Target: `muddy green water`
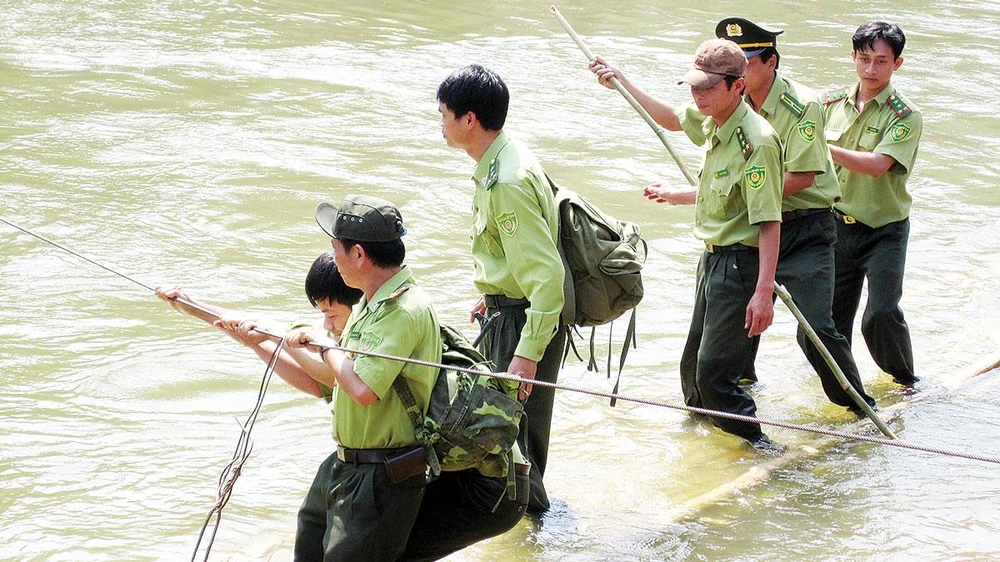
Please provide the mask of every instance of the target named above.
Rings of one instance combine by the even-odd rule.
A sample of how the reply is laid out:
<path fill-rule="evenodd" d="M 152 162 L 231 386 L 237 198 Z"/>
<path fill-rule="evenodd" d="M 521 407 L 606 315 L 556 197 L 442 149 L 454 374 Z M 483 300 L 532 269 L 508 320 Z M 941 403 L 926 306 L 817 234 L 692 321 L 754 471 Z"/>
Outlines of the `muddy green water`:
<path fill-rule="evenodd" d="M 397 202 L 408 222 L 409 261 L 446 322 L 463 326 L 473 298 L 468 245 L 472 160 L 441 140 L 434 90 L 441 79 L 459 66 L 479 61 L 502 74 L 514 96 L 506 129 L 533 147 L 551 175 L 611 213 L 640 223 L 650 246 L 637 349 L 630 353 L 623 393 L 681 404 L 677 365 L 690 314 L 698 246 L 691 234 L 692 209 L 656 206 L 640 196 L 651 180 L 685 181 L 656 137 L 619 95 L 596 85 L 583 56 L 541 2 L 509 0 L 323 2 L 302 0 L 0 1 L 0 215 L 148 283 L 176 282 L 208 301 L 290 321 L 317 317 L 302 295 L 303 273 L 328 243 L 311 218 L 317 203 L 365 191 Z M 263 365 L 226 337 L 172 311 L 147 291 L 0 224 L 0 561 L 187 560 L 239 431 L 237 423 L 253 405 Z M 745 474 L 760 462 L 729 437 L 686 421 L 678 411 L 559 393 L 549 471 L 553 512 L 451 558 L 455 560 L 995 560 L 1000 554 L 1000 470 L 997 465 L 863 444 L 839 444 L 678 520 L 670 514 L 688 500 Z M 849 36 L 860 23 L 880 17 L 901 24 L 909 38 L 896 85 L 925 112 L 925 133 L 910 186 L 915 197 L 904 306 L 913 336 L 919 376 L 941 382 L 998 352 L 1000 204 L 996 96 L 1000 4 L 994 1 L 658 2 L 605 3 L 588 0 L 559 6 L 595 51 L 618 63 L 633 79 L 661 97 L 684 102 L 689 93 L 675 81 L 720 18 L 739 14 L 787 31 L 780 39 L 783 72 L 821 91 L 854 82 Z M 327 408 L 275 379 L 254 433 L 255 448 L 225 512 L 212 560 L 289 560 L 295 512 L 319 463 L 332 449 Z M 908 408 L 892 427 L 910 442 L 1000 455 L 1000 408 L 995 374 L 987 374 L 953 392 Z M 762 383 L 755 391 L 762 418 L 843 428 L 850 418 L 828 403 L 794 342 L 794 318 L 780 304 L 757 363 Z M 866 385 L 883 406 L 906 399 L 885 375 L 879 374 L 858 335 L 856 353 Z M 561 381 L 609 391 L 611 382 L 571 361 Z M 772 428 L 773 438 L 797 447 L 814 443 L 813 436 Z M 699 152 L 680 135 L 673 144 L 693 168 Z"/>

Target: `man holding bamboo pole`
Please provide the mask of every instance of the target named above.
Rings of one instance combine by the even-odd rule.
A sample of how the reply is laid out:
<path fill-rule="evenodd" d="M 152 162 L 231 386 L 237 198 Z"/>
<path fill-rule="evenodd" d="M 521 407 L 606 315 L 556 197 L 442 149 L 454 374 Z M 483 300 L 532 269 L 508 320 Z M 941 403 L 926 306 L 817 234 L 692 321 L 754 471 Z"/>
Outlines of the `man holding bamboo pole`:
<path fill-rule="evenodd" d="M 603 86 L 612 87 L 610 79 L 615 77 L 663 128 L 675 131 L 683 130 L 694 143 L 707 149 L 698 187 L 670 188 L 656 182 L 645 188 L 644 195 L 651 200 L 676 204 L 695 204 L 695 236 L 706 245 L 697 269 L 695 304 L 687 341 L 681 360 L 681 383 L 686 405 L 754 417 L 756 410 L 755 402 L 738 383 L 753 359 L 754 337 L 766 330 L 772 322 L 774 277 L 780 241 L 782 174 L 781 144 L 773 128 L 743 100 L 747 60 L 741 49 L 729 40 L 713 39 L 700 45 L 691 68 L 678 83 L 689 83 L 694 103 L 682 112 L 630 83 L 618 69 L 598 57 L 589 65 Z M 770 441 L 757 423 L 719 418 L 711 418 L 720 429 L 746 439 L 754 449 L 767 454 L 779 453 L 782 449 Z"/>

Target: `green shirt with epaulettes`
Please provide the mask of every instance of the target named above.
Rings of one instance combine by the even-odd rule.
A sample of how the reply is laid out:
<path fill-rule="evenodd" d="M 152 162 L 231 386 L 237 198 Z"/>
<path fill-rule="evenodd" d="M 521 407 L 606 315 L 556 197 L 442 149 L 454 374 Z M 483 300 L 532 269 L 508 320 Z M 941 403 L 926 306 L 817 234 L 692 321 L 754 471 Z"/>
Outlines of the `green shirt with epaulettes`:
<path fill-rule="evenodd" d="M 859 83 L 852 88 L 846 88 L 825 94 L 823 98 L 826 116 L 826 137 L 829 144 L 851 150 L 884 154 L 893 158 L 896 162 L 880 177 L 850 171 L 840 165 L 836 167 L 843 198 L 835 207 L 840 211 L 873 229 L 908 218 L 913 199 L 906 189 L 906 183 L 912 170 L 922 132 L 922 117 L 919 110 L 897 92 L 891 83 L 876 96 L 864 104 L 861 112 L 856 111 Z"/>
<path fill-rule="evenodd" d="M 805 209 L 828 208 L 841 199 L 841 190 L 823 131 L 824 115 L 818 96 L 809 89 L 775 72 L 775 79 L 767 96 L 758 111 L 774 128 L 782 142 L 784 171 L 793 173 L 816 172 L 813 185 L 782 199 L 782 211 Z"/>
<path fill-rule="evenodd" d="M 433 386 L 439 372 L 438 368 L 347 352 L 354 361 L 354 372 L 380 398 L 372 404 L 363 406 L 337 387 L 332 390 L 333 412 L 333 436 L 342 447 L 366 449 L 395 448 L 416 445 L 414 425 L 392 384 L 398 375 L 405 378 L 418 405 L 426 412 Z M 341 346 L 347 350 L 358 350 L 437 363 L 441 362 L 442 344 L 438 320 L 427 294 L 416 285 L 412 272 L 408 266 L 404 266 L 375 292 L 370 301 L 364 298 L 354 306 L 341 336 Z"/>
<path fill-rule="evenodd" d="M 754 247 L 759 247 L 760 222 L 781 221 L 782 177 L 781 145 L 777 134 L 766 120 L 755 112 L 743 100 L 721 127 L 717 127 L 715 120 L 700 113 L 693 103 L 679 116 L 683 130 L 694 143 L 706 149 L 701 170 L 695 208 L 695 236 L 706 243 L 718 246 L 741 244 Z"/>
<path fill-rule="evenodd" d="M 472 178 L 476 185 L 473 200 L 473 232 L 474 284 L 479 292 L 489 295 L 503 295 L 510 298 L 525 298 L 531 303 L 526 312 L 527 319 L 514 354 L 535 361 L 540 360 L 557 327 L 564 303 L 563 283 L 565 272 L 557 246 L 559 217 L 553 194 L 541 166 L 528 149 L 501 131 L 479 161 Z"/>

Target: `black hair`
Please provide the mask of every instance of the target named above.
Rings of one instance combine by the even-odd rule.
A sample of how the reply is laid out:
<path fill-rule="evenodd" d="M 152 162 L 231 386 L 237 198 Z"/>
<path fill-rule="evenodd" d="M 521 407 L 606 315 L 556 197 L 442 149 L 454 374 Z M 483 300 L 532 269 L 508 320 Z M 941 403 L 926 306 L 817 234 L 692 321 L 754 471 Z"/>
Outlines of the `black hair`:
<path fill-rule="evenodd" d="M 401 238 L 387 242 L 378 242 L 360 241 L 344 239 L 339 239 L 344 247 L 345 251 L 349 250 L 356 245 L 360 245 L 364 250 L 373 265 L 382 268 L 388 268 L 401 266 L 405 258 L 405 246 Z"/>
<path fill-rule="evenodd" d="M 889 45 L 893 52 L 895 58 L 899 58 L 904 48 L 906 40 L 905 36 L 902 30 L 899 26 L 879 21 L 873 21 L 865 24 L 859 27 L 852 37 L 852 43 L 854 51 L 858 52 L 866 50 L 874 50 L 875 43 L 879 40 L 883 40 Z"/>
<path fill-rule="evenodd" d="M 762 62 L 766 63 L 772 56 L 776 57 L 775 69 L 778 69 L 780 65 L 780 55 L 775 47 L 767 47 L 758 55 Z"/>
<path fill-rule="evenodd" d="M 489 131 L 498 131 L 503 128 L 509 107 L 509 92 L 503 80 L 494 72 L 480 65 L 469 65 L 454 72 L 441 83 L 437 90 L 437 99 L 441 102 L 458 117 L 462 116 L 470 112 L 474 113 L 484 128 Z"/>
<path fill-rule="evenodd" d="M 727 90 L 732 89 L 733 86 L 736 80 L 744 77 L 742 76 L 728 75 L 724 75 L 724 79 L 727 86 Z"/>
<path fill-rule="evenodd" d="M 352 306 L 360 300 L 363 294 L 361 290 L 346 285 L 334 261 L 334 251 L 326 251 L 315 259 L 305 279 L 305 292 L 311 304 L 317 308 L 319 300 L 326 299 L 333 303 L 337 303 L 348 306 Z"/>

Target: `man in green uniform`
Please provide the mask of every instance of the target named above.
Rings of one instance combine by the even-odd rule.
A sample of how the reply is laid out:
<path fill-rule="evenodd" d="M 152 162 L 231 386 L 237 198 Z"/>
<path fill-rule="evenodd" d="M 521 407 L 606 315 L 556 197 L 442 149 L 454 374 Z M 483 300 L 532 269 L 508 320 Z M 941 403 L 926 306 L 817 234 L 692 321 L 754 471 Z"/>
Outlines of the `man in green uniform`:
<path fill-rule="evenodd" d="M 316 221 L 332 239 L 336 264 L 346 284 L 361 289 L 364 295 L 350 315 L 340 340 L 344 350 L 327 348 L 317 355 L 303 348 L 314 342 L 326 341 L 326 334 L 305 327 L 291 331 L 286 338 L 292 357 L 301 364 L 319 359 L 318 380 L 333 403 L 333 434 L 339 448 L 322 465 L 300 511 L 295 550 L 295 560 L 395 560 L 403 554 L 424 494 L 426 454 L 416 440 L 413 424 L 392 384 L 397 377 L 404 377 L 419 406 L 425 410 L 439 369 L 412 363 L 403 363 L 348 351 L 356 350 L 440 363 L 442 347 L 439 324 L 429 298 L 416 284 L 411 270 L 403 264 L 405 248 L 401 238 L 406 233 L 399 211 L 385 200 L 366 196 L 347 196 L 339 209 L 323 203 L 316 210 Z"/>
<path fill-rule="evenodd" d="M 681 114 L 670 104 L 653 97 L 629 82 L 618 70 L 599 58 L 590 65 L 602 84 L 611 88 L 610 77 L 615 76 L 662 126 L 670 130 L 683 130 L 694 143 L 707 149 L 698 188 L 673 189 L 654 182 L 643 193 L 652 200 L 674 204 L 695 204 L 695 236 L 706 244 L 698 266 L 694 312 L 681 364 L 681 383 L 687 405 L 753 417 L 757 409 L 753 400 L 738 384 L 753 356 L 753 338 L 767 329 L 773 320 L 773 283 L 780 241 L 782 158 L 779 137 L 765 119 L 754 113 L 740 95 L 746 84 L 747 59 L 740 48 L 730 41 L 715 38 L 700 45 L 692 67 L 680 82 L 689 84 L 694 103 Z M 769 454 L 780 451 L 761 430 L 760 424 L 712 417 L 718 428 L 746 439 L 756 449 Z"/>
<path fill-rule="evenodd" d="M 818 98 L 812 91 L 779 73 L 780 56 L 776 48 L 777 31 L 767 30 L 743 18 L 731 17 L 719 22 L 715 30 L 718 37 L 731 40 L 741 47 L 748 59 L 745 99 L 756 112 L 768 120 L 782 141 L 784 171 L 782 209 L 781 242 L 775 280 L 786 287 L 793 300 L 862 399 L 874 408 L 875 401 L 865 393 L 848 339 L 837 331 L 832 314 L 834 287 L 834 245 L 836 241 L 836 223 L 830 207 L 840 199 L 840 188 L 823 132 L 824 115 Z M 831 368 L 801 326 L 797 330 L 797 342 L 820 378 L 823 389 L 831 402 L 860 414 L 861 408 L 840 385 Z"/>
<path fill-rule="evenodd" d="M 474 175 L 472 248 L 475 286 L 484 296 L 475 306 L 472 313 L 500 314 L 494 329 L 484 341 L 484 354 L 499 370 L 550 383 L 556 383 L 567 331 L 559 322 L 564 303 L 563 286 L 565 271 L 557 248 L 558 214 L 552 191 L 541 165 L 523 144 L 507 136 L 503 130 L 509 103 L 509 91 L 500 77 L 482 66 L 472 65 L 455 71 L 441 83 L 437 91 L 443 136 L 449 145 L 464 150 L 477 164 Z M 549 509 L 549 501 L 542 480 L 546 468 L 554 388 L 524 386 L 524 394 L 532 393 L 526 403 L 518 443 L 532 465 L 528 511 L 537 514 Z"/>
<path fill-rule="evenodd" d="M 898 92 L 891 83 L 892 73 L 901 66 L 905 36 L 898 26 L 882 22 L 870 22 L 859 27 L 852 39 L 852 55 L 859 80 L 854 86 L 825 94 L 823 101 L 826 107 L 826 134 L 844 197 L 835 205 L 838 233 L 836 249 L 836 287 L 833 303 L 833 316 L 838 330 L 850 340 L 864 282 L 868 280 L 868 299 L 861 324 L 861 331 L 876 364 L 900 384 L 911 387 L 919 380 L 914 371 L 910 334 L 900 306 L 909 228 L 909 215 L 912 199 L 905 187 L 915 160 L 922 129 L 922 117 L 918 109 Z"/>

